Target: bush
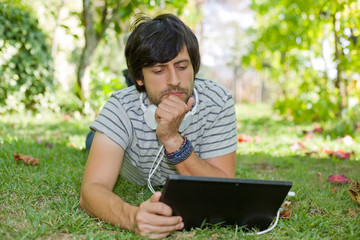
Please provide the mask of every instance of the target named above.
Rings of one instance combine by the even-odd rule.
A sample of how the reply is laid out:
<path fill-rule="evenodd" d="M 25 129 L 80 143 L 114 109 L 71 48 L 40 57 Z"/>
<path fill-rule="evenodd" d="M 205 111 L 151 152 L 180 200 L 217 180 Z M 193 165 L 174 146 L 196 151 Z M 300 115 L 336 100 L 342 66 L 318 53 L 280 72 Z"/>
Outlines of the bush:
<path fill-rule="evenodd" d="M 35 111 L 39 108 L 39 104 L 44 100 L 49 99 L 50 92 L 53 92 L 53 62 L 50 53 L 50 49 L 48 45 L 45 41 L 46 37 L 38 26 L 38 22 L 29 12 L 25 7 L 12 4 L 10 2 L 0 2 L 0 113 L 16 111 L 19 112 L 28 109 Z"/>

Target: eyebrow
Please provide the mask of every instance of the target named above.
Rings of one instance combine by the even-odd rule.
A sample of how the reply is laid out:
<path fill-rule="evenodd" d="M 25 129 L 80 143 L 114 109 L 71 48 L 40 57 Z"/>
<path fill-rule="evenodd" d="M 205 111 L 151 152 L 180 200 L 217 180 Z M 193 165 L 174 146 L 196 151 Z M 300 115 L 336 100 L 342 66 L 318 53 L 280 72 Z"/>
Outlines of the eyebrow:
<path fill-rule="evenodd" d="M 175 65 L 181 63 L 185 62 L 188 63 L 191 61 L 188 59 L 182 59 L 174 63 Z M 151 67 L 160 67 L 165 66 L 168 64 L 166 63 L 158 63 L 153 66 Z"/>

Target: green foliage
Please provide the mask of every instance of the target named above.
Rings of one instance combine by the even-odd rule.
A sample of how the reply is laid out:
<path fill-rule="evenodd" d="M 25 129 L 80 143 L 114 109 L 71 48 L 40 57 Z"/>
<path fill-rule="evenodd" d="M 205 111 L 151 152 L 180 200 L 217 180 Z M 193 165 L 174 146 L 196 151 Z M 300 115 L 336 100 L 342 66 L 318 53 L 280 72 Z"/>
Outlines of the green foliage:
<path fill-rule="evenodd" d="M 112 73 L 110 69 L 106 67 L 102 69 L 95 67 L 92 72 L 92 75 L 98 76 L 90 83 L 91 92 L 91 96 L 88 101 L 90 105 L 93 110 L 98 111 L 103 107 L 104 103 L 108 100 L 112 93 L 123 88 L 127 87 L 122 73 L 118 73 L 116 74 Z"/>
<path fill-rule="evenodd" d="M 248 54 L 243 59 L 243 64 L 250 66 L 260 71 L 266 71 L 272 82 L 278 84 L 281 91 L 274 107 L 282 114 L 291 116 L 296 122 L 307 121 L 325 121 L 336 118 L 347 118 L 354 123 L 356 119 L 351 116 L 345 115 L 354 104 L 359 108 L 360 100 L 360 79 L 358 71 L 360 62 L 360 44 L 358 40 L 360 33 L 358 27 L 360 23 L 360 2 L 353 0 L 326 0 L 300 1 L 286 0 L 282 1 L 262 0 L 253 0 L 251 6 L 256 15 L 256 27 L 248 31 L 256 38 Z M 323 63 L 326 57 L 329 69 L 329 61 L 333 64 L 333 70 L 336 74 L 329 74 L 328 69 L 314 65 L 314 60 Z M 327 53 L 324 49 L 327 43 L 330 47 Z"/>
<path fill-rule="evenodd" d="M 297 123 L 304 122 L 321 121 L 325 121 L 334 120 L 339 110 L 336 97 L 337 93 L 337 89 L 331 88 L 329 86 L 322 84 L 326 81 L 323 79 L 321 79 L 318 85 L 308 79 L 305 79 L 296 86 L 297 91 L 294 91 L 294 93 L 286 97 L 279 98 L 274 104 L 274 108 L 282 115 L 288 116 L 292 120 Z"/>
<path fill-rule="evenodd" d="M 53 64 L 49 47 L 45 41 L 46 37 L 39 28 L 37 20 L 30 14 L 26 8 L 19 5 L 13 5 L 8 2 L 0 2 L 0 113 L 4 112 L 13 111 L 21 112 L 25 109 L 37 110 L 43 101 L 50 98 L 49 95 L 53 88 Z"/>

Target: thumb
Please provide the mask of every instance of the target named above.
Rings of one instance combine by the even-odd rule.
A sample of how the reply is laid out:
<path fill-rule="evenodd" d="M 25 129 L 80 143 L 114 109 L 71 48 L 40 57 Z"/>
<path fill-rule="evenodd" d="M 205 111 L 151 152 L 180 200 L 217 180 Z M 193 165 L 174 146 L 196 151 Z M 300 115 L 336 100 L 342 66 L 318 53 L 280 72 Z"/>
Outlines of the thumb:
<path fill-rule="evenodd" d="M 191 110 L 193 105 L 195 101 L 193 97 L 190 97 L 187 102 L 188 110 L 189 112 Z"/>
<path fill-rule="evenodd" d="M 159 202 L 162 194 L 160 193 L 162 192 L 155 192 L 153 196 L 151 197 L 150 202 L 154 202 L 152 203 L 156 202 Z"/>

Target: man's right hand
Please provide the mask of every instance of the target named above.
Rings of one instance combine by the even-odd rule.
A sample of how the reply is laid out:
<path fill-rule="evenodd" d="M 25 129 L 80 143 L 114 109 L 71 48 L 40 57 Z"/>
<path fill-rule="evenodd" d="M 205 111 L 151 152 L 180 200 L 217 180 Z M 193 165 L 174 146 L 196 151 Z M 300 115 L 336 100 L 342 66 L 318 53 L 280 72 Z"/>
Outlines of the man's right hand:
<path fill-rule="evenodd" d="M 134 230 L 137 233 L 141 235 L 156 239 L 163 238 L 169 235 L 174 231 L 181 230 L 184 226 L 181 216 L 172 216 L 172 210 L 169 206 L 164 203 L 160 202 L 161 192 L 156 192 L 150 199 L 142 203 L 139 207 L 135 217 Z"/>

